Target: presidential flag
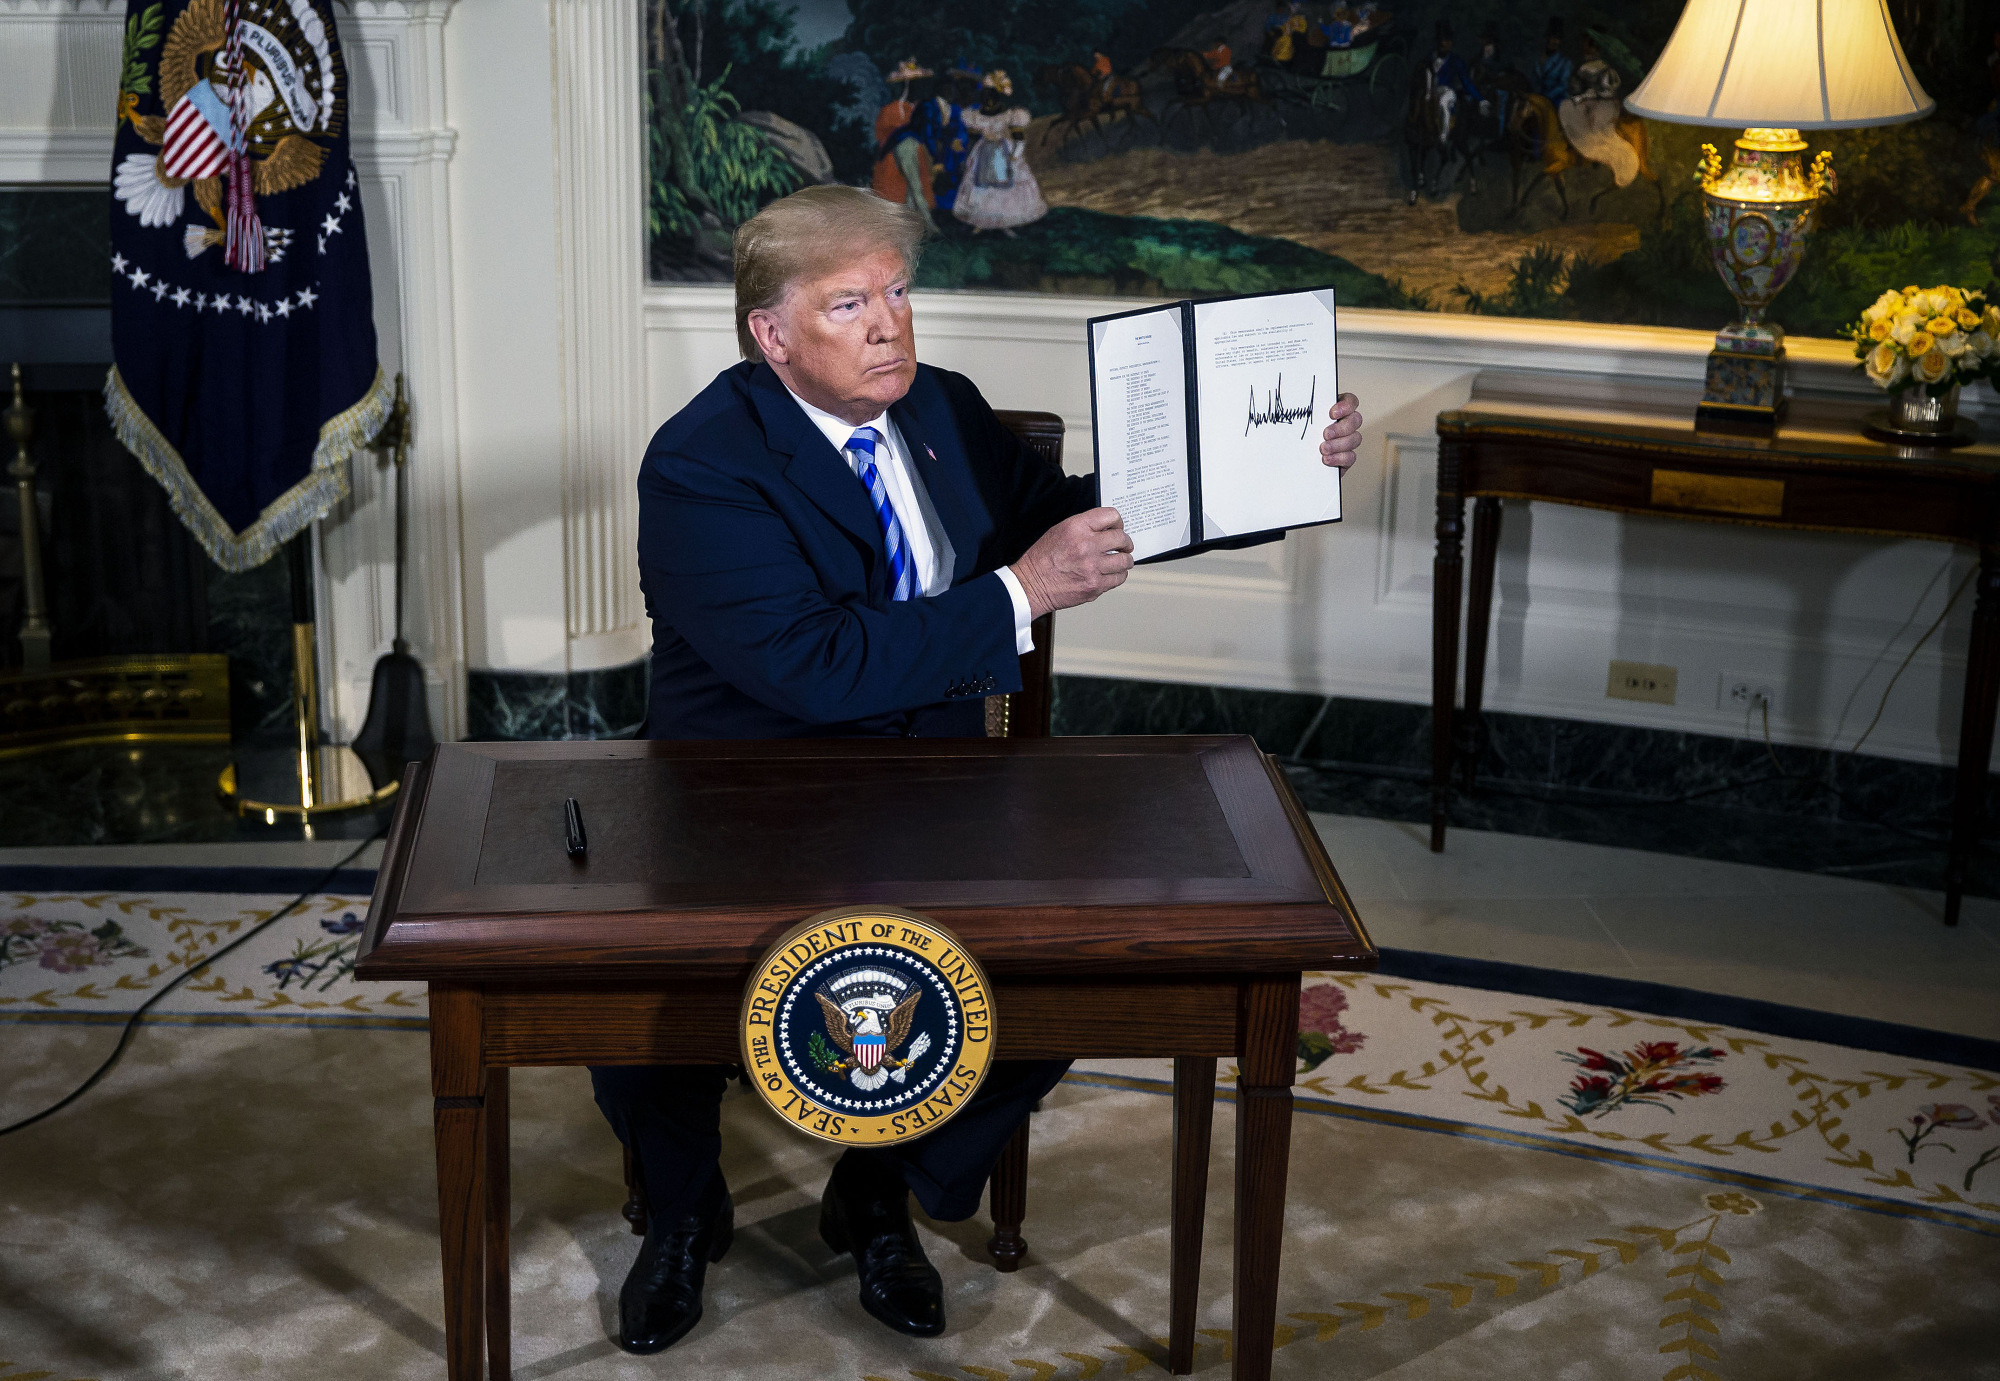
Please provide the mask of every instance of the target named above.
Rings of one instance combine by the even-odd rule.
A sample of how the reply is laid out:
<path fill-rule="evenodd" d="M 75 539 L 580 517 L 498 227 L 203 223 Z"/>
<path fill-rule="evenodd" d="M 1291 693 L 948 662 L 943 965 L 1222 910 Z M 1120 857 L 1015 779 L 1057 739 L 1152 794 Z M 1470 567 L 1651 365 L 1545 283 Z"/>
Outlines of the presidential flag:
<path fill-rule="evenodd" d="M 378 365 L 358 181 L 349 160 L 346 75 L 329 0 L 128 0 L 112 179 L 113 365 L 105 389 L 108 411 L 121 440 L 165 489 L 177 514 L 221 567 L 236 572 L 259 564 L 345 496 L 347 456 L 374 436 L 389 412 L 392 392 Z"/>

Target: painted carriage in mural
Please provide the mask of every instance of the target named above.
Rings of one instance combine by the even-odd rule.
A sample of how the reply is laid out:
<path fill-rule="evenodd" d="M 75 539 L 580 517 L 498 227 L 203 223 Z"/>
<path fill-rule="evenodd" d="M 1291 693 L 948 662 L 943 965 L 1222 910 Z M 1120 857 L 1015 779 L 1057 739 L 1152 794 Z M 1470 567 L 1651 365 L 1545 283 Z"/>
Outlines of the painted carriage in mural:
<path fill-rule="evenodd" d="M 1408 65 L 1405 39 L 1397 32 L 1393 17 L 1379 13 L 1374 24 L 1352 44 L 1303 47 L 1307 63 L 1275 61 L 1268 52 L 1259 58 L 1257 66 L 1260 82 L 1269 97 L 1342 122 L 1359 107 L 1382 120 L 1393 115 L 1402 97 Z"/>

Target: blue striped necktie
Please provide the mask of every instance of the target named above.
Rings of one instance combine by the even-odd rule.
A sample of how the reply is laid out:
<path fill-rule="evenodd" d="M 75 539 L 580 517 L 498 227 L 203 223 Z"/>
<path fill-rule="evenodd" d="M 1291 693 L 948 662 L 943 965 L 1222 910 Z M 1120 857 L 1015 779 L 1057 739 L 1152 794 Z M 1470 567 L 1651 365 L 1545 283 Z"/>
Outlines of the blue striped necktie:
<path fill-rule="evenodd" d="M 892 599 L 903 602 L 916 595 L 916 575 L 909 547 L 875 462 L 876 449 L 882 438 L 871 426 L 855 430 L 846 447 L 853 468 L 867 489 L 883 532 L 892 580 Z"/>

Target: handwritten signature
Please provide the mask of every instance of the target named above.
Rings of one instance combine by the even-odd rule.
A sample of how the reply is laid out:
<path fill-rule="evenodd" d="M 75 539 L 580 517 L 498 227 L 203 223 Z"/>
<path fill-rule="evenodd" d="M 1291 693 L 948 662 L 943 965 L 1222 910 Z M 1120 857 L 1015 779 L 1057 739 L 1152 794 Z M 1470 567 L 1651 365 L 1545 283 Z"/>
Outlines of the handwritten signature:
<path fill-rule="evenodd" d="M 1279 374 L 1277 386 L 1267 394 L 1265 406 L 1262 410 L 1258 408 L 1255 385 L 1250 386 L 1248 411 L 1244 435 L 1248 435 L 1253 428 L 1269 425 L 1288 425 L 1294 421 L 1304 421 L 1300 436 L 1302 440 L 1310 429 L 1316 395 L 1316 374 L 1313 379 L 1307 404 L 1296 407 L 1286 408 L 1282 396 L 1282 374 Z"/>

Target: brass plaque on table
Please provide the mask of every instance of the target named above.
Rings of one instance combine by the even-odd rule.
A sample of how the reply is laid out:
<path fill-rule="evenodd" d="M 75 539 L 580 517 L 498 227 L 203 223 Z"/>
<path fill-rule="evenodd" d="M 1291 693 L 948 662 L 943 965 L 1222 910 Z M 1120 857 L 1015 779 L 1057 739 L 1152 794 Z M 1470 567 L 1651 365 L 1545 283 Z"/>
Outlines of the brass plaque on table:
<path fill-rule="evenodd" d="M 1656 507 L 1717 512 L 1776 518 L 1783 514 L 1784 481 L 1660 469 L 1652 471 L 1651 502 Z"/>

